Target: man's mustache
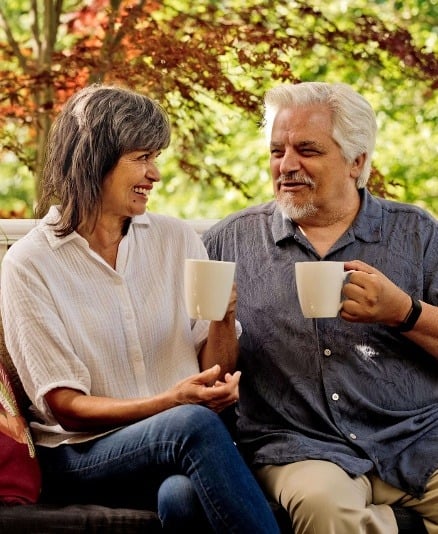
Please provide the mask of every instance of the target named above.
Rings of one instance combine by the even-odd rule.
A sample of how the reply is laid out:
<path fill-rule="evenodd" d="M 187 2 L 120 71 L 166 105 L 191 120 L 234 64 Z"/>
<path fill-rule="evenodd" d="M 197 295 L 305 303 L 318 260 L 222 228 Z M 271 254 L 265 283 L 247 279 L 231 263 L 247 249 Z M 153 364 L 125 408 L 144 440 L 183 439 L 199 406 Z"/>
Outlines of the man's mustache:
<path fill-rule="evenodd" d="M 276 183 L 280 184 L 284 182 L 293 183 L 299 183 L 308 185 L 314 188 L 314 182 L 308 175 L 298 172 L 289 172 L 291 173 L 282 174 L 277 178 Z"/>

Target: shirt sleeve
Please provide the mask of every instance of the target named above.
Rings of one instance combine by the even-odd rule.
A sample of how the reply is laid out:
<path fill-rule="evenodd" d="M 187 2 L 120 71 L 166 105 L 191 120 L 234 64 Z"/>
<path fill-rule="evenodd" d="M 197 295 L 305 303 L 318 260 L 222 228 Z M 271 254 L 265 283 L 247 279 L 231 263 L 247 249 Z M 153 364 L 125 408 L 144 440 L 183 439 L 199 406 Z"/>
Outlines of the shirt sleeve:
<path fill-rule="evenodd" d="M 5 340 L 10 354 L 27 394 L 37 410 L 52 420 L 52 416 L 44 398 L 45 393 L 56 387 L 68 387 L 89 393 L 90 389 L 90 376 L 85 366 L 75 355 L 64 326 L 57 312 L 56 307 L 41 273 L 33 267 L 31 261 L 16 261 L 13 254 L 4 259 L 2 266 L 1 295 L 2 318 L 4 322 Z M 52 362 L 56 360 L 56 367 Z"/>

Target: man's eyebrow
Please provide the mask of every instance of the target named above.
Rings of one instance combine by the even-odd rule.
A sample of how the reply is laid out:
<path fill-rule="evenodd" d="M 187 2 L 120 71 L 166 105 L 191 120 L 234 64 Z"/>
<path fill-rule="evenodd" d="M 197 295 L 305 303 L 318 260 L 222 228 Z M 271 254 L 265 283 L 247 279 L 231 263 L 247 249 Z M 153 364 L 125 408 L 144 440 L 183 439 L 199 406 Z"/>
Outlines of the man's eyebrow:
<path fill-rule="evenodd" d="M 295 145 L 296 146 L 300 148 L 313 148 L 321 150 L 325 147 L 320 143 L 316 141 L 312 140 L 302 140 L 296 142 Z M 284 147 L 284 143 L 279 141 L 271 141 L 270 143 L 270 147 L 273 148 Z"/>
<path fill-rule="evenodd" d="M 321 150 L 323 147 L 324 146 L 315 141 L 311 140 L 304 140 L 297 142 L 296 145 L 301 148 L 313 148 Z"/>

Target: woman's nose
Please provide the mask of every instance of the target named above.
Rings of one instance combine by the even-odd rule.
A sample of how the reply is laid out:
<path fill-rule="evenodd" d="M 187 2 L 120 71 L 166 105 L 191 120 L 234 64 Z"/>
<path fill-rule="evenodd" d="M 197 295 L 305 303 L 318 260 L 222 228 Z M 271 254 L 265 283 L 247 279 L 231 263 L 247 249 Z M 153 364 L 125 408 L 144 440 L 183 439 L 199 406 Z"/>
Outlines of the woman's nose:
<path fill-rule="evenodd" d="M 145 172 L 145 176 L 149 179 L 154 181 L 155 182 L 160 181 L 161 177 L 159 170 L 155 163 L 149 162 L 146 166 Z"/>

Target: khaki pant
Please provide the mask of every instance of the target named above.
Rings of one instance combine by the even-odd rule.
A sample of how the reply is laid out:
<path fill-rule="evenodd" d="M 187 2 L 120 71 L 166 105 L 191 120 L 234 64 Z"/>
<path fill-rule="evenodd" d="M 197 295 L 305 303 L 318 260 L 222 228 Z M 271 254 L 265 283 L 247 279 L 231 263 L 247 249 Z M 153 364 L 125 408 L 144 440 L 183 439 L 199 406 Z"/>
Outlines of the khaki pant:
<path fill-rule="evenodd" d="M 397 534 L 398 530 L 394 515 L 389 505 L 396 503 L 415 510 L 422 515 L 424 523 L 429 534 L 438 534 L 438 470 L 431 477 L 427 485 L 425 495 L 419 500 L 373 476 L 363 476 L 352 478 L 336 465 L 328 461 L 308 460 L 285 465 L 268 465 L 257 469 L 256 475 L 268 495 L 283 506 L 289 513 L 296 534 Z"/>

